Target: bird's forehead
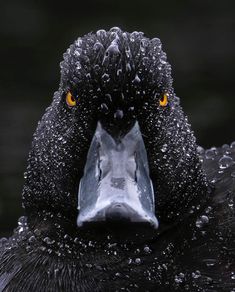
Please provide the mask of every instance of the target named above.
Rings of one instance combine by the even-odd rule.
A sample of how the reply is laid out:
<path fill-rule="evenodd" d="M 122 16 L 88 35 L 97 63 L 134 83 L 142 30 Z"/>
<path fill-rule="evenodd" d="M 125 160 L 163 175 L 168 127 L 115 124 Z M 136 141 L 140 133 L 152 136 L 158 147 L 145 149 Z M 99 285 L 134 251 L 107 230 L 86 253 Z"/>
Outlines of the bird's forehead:
<path fill-rule="evenodd" d="M 108 31 L 102 30 L 89 34 L 77 39 L 68 49 L 64 55 L 64 59 L 61 63 L 61 84 L 65 87 L 71 87 L 85 93 L 89 92 L 92 94 L 96 93 L 109 94 L 117 91 L 127 93 L 130 95 L 149 95 L 156 92 L 162 91 L 166 91 L 172 86 L 171 67 L 167 61 L 166 54 L 163 52 L 161 43 L 158 38 L 150 39 L 146 38 L 143 33 L 139 32 L 128 33 L 122 31 L 118 28 L 113 28 Z"/>

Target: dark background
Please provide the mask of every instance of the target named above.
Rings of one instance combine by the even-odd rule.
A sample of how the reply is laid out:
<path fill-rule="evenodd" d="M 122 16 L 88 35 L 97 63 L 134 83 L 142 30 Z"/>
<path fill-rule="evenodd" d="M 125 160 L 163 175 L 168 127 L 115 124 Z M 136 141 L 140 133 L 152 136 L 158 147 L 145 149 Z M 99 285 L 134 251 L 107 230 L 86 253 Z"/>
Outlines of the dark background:
<path fill-rule="evenodd" d="M 59 82 L 59 63 L 66 48 L 78 37 L 90 31 L 95 31 L 101 28 L 108 29 L 113 26 L 118 26 L 127 31 L 142 30 L 148 37 L 158 37 L 162 40 L 164 49 L 168 54 L 168 58 L 172 64 L 175 90 L 181 101 L 197 137 L 199 144 L 205 147 L 218 146 L 235 141 L 235 105 L 234 82 L 235 52 L 235 1 L 208 0 L 186 1 L 129 0 L 110 1 L 106 0 L 96 1 L 87 0 L 79 1 L 62 1 L 12 0 L 6 1 L 0 0 L 0 152 L 0 236 L 8 236 L 17 224 L 17 219 L 23 212 L 21 208 L 21 193 L 23 182 L 23 173 L 26 167 L 26 161 L 32 138 L 33 133 L 39 119 L 50 102 Z"/>

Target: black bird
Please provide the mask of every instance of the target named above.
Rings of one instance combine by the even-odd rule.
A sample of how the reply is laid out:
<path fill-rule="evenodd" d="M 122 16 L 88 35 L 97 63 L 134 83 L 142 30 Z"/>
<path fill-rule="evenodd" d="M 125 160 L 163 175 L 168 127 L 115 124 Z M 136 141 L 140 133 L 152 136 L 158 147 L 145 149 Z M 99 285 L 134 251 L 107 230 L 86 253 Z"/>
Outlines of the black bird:
<path fill-rule="evenodd" d="M 75 41 L 66 52 L 61 67 L 61 81 L 52 103 L 39 123 L 33 139 L 32 148 L 29 156 L 23 191 L 23 205 L 26 215 L 19 219 L 18 226 L 10 239 L 1 239 L 0 256 L 0 291 L 198 291 L 235 291 L 235 222 L 234 205 L 235 183 L 235 143 L 207 150 L 197 146 L 194 135 L 181 107 L 179 98 L 175 95 L 172 83 L 171 68 L 158 38 L 150 39 L 140 32 L 127 33 L 116 27 L 108 31 L 100 30 L 95 33 L 90 33 Z"/>

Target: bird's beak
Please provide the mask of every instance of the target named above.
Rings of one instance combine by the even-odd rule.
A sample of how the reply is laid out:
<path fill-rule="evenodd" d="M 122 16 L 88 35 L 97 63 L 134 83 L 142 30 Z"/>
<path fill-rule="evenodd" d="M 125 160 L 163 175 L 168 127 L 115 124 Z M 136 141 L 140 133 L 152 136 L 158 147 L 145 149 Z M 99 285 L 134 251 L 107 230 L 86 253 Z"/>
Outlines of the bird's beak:
<path fill-rule="evenodd" d="M 145 223 L 155 228 L 158 228 L 158 221 L 155 215 L 155 209 L 154 194 L 151 180 L 149 176 L 149 170 L 147 156 L 141 133 L 137 121 L 133 128 L 122 138 L 117 141 L 102 127 L 101 123 L 98 123 L 88 154 L 83 176 L 80 182 L 78 197 L 78 206 L 79 214 L 77 220 L 78 227 L 83 227 L 88 224 L 93 223 L 121 222 L 136 223 Z"/>

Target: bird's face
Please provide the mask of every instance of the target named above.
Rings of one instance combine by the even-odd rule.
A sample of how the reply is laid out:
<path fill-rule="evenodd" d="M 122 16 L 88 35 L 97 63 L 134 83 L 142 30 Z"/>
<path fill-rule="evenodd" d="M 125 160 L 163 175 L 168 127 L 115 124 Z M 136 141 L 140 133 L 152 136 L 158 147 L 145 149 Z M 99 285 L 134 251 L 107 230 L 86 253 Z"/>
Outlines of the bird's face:
<path fill-rule="evenodd" d="M 94 112 L 94 120 L 96 127 L 91 143 L 84 168 L 84 174 L 79 183 L 78 196 L 78 203 L 79 215 L 77 221 L 79 227 L 95 223 L 116 222 L 120 225 L 120 221 L 125 224 L 132 222 L 145 223 L 158 229 L 158 221 L 155 215 L 155 195 L 149 173 L 148 159 L 144 143 L 138 121 L 139 113 L 147 107 L 151 101 L 155 106 L 155 111 L 156 117 L 160 120 L 161 114 L 167 116 L 167 110 L 169 113 L 170 99 L 170 94 L 165 92 L 157 94 L 148 97 L 144 96 L 130 96 L 129 92 L 113 91 L 109 93 L 96 95 L 92 99 L 94 104 L 90 106 Z M 67 89 L 63 98 L 66 102 L 65 106 L 76 121 L 80 118 L 80 112 L 84 107 L 81 100 L 86 100 L 87 96 L 80 96 L 75 90 Z M 159 135 L 164 134 L 159 131 Z"/>
<path fill-rule="evenodd" d="M 142 33 L 125 33 L 115 27 L 108 32 L 102 30 L 79 39 L 68 49 L 61 64 L 61 82 L 59 90 L 55 95 L 53 103 L 44 116 L 36 132 L 30 157 L 26 183 L 23 191 L 24 203 L 29 212 L 40 209 L 68 212 L 71 218 L 76 214 L 78 228 L 90 223 L 125 222 L 133 223 L 142 222 L 158 229 L 159 222 L 181 216 L 186 207 L 195 197 L 195 192 L 202 193 L 208 188 L 197 157 L 195 140 L 173 90 L 170 66 L 162 49 L 159 39 L 148 40 Z"/>

